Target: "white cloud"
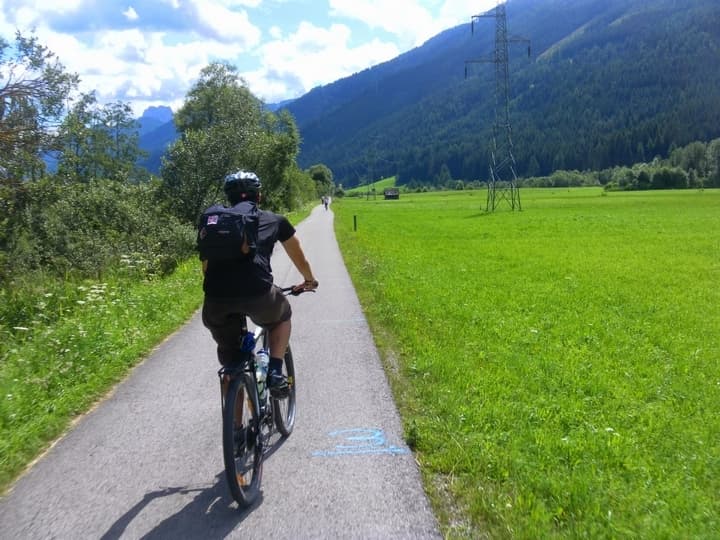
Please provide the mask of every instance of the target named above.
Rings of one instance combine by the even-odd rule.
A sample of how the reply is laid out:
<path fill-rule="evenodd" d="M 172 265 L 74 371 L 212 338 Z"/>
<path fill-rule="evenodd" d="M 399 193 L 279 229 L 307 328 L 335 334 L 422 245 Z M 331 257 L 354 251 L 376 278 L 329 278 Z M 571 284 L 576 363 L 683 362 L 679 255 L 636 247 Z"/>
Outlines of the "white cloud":
<path fill-rule="evenodd" d="M 431 12 L 414 0 L 395 0 L 391 3 L 384 0 L 329 0 L 330 14 L 337 17 L 345 17 L 358 20 L 373 28 L 379 28 L 397 36 L 412 45 L 418 45 L 429 35 L 434 24 Z"/>
<path fill-rule="evenodd" d="M 262 0 L 220 0 L 220 2 L 228 8 L 238 6 L 242 6 L 246 7 L 255 8 L 262 4 Z"/>
<path fill-rule="evenodd" d="M 225 42 L 234 42 L 245 48 L 255 46 L 259 43 L 261 34 L 260 30 L 250 22 L 246 11 L 236 11 L 228 9 L 228 4 L 234 4 L 226 1 L 194 0 L 194 7 L 199 25 L 217 40 Z"/>
<path fill-rule="evenodd" d="M 481 14 L 493 8 L 498 4 L 498 0 L 446 0 L 440 9 L 440 19 L 443 21 L 451 21 L 450 25 L 465 22 L 470 22 L 472 16 Z"/>
<path fill-rule="evenodd" d="M 267 101 L 278 101 L 299 96 L 316 86 L 329 83 L 390 59 L 445 29 L 470 20 L 471 16 L 496 6 L 496 0 L 330 0 L 322 6 L 315 0 L 294 0 L 288 4 L 281 0 L 0 0 L 0 30 L 6 39 L 11 39 L 17 27 L 26 35 L 33 29 L 40 42 L 56 53 L 67 69 L 80 75 L 82 91 L 95 90 L 102 102 L 120 100 L 131 101 L 136 112 L 149 105 L 168 104 L 177 108 L 198 76 L 200 70 L 213 60 L 226 60 L 238 66 L 253 93 Z M 302 17 L 312 17 L 313 23 L 297 21 L 298 8 Z"/>
<path fill-rule="evenodd" d="M 262 68 L 243 74 L 252 91 L 266 101 L 271 102 L 298 96 L 321 84 L 325 84 L 350 75 L 368 67 L 388 60 L 400 54 L 398 49 L 393 43 L 384 43 L 377 39 L 354 48 L 349 47 L 351 31 L 346 25 L 334 24 L 327 30 L 306 22 L 302 22 L 295 33 L 284 39 L 275 40 L 260 47 L 259 52 Z"/>
<path fill-rule="evenodd" d="M 165 34 L 160 32 L 142 32 L 135 30 L 105 32 L 95 35 L 91 43 L 83 43 L 73 36 L 48 32 L 42 37 L 49 49 L 56 52 L 69 72 L 78 72 L 81 77 L 80 90 L 84 92 L 95 91 L 100 101 L 131 100 L 136 113 L 140 114 L 145 107 L 151 104 L 164 104 L 176 107 L 182 102 L 187 91 L 196 79 L 201 69 L 215 58 L 229 58 L 236 56 L 238 49 L 209 40 L 190 41 L 170 45 L 166 43 Z"/>
<path fill-rule="evenodd" d="M 136 11 L 134 10 L 132 6 L 129 6 L 127 10 L 123 12 L 123 14 L 128 20 L 133 21 L 137 20 L 138 19 L 138 15 Z"/>
<path fill-rule="evenodd" d="M 395 0 L 391 3 L 384 0 L 329 0 L 330 14 L 336 17 L 344 17 L 360 21 L 372 28 L 378 28 L 399 37 L 402 43 L 409 47 L 418 46 L 445 29 L 470 21 L 471 17 L 497 6 L 497 0 L 445 0 L 438 11 L 438 15 L 433 15 L 433 10 L 424 6 L 422 1 L 412 0 Z M 440 2 L 428 2 L 436 4 Z"/>

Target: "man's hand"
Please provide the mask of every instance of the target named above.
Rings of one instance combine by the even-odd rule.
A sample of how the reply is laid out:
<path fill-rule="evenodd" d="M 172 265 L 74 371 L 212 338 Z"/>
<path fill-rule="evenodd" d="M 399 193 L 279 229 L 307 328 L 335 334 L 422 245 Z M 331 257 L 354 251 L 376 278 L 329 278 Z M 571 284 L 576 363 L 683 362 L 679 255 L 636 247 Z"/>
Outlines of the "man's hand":
<path fill-rule="evenodd" d="M 306 291 L 312 291 L 316 290 L 319 285 L 318 281 L 314 279 L 310 280 L 307 280 L 300 284 L 293 287 L 292 294 L 296 295 Z"/>

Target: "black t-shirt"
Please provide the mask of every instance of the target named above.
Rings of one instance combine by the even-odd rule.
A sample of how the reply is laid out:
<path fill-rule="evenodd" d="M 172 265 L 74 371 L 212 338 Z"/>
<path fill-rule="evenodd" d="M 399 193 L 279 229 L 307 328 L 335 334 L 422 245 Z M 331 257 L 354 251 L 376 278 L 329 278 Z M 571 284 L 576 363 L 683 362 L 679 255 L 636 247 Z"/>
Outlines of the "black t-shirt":
<path fill-rule="evenodd" d="M 295 229 L 285 217 L 268 211 L 258 210 L 259 220 L 257 250 L 253 259 L 222 261 L 208 261 L 208 266 L 204 277 L 203 288 L 206 297 L 221 300 L 260 295 L 269 290 L 273 283 L 272 269 L 270 261 L 274 246 L 277 241 L 284 242 L 292 237 L 295 233 Z M 252 204 L 245 201 L 243 204 Z"/>

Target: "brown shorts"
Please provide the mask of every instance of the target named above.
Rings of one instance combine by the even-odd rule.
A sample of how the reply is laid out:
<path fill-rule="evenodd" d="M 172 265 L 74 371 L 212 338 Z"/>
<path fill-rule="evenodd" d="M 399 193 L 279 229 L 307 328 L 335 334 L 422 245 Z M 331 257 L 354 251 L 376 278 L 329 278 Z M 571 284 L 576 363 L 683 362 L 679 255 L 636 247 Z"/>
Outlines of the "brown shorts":
<path fill-rule="evenodd" d="M 290 304 L 285 296 L 278 287 L 273 286 L 266 294 L 254 297 L 217 300 L 205 298 L 202 311 L 202 322 L 210 331 L 217 344 L 218 359 L 222 365 L 231 363 L 239 348 L 239 342 L 247 316 L 257 325 L 271 329 L 279 323 L 290 320 L 292 313 Z"/>

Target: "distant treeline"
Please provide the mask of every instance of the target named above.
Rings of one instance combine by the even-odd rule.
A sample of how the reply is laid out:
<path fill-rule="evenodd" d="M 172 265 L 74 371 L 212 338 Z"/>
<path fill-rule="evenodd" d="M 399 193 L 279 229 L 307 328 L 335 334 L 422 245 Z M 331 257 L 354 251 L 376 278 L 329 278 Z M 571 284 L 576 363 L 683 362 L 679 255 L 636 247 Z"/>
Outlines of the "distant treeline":
<path fill-rule="evenodd" d="M 684 147 L 673 150 L 668 159 L 655 158 L 652 162 L 638 163 L 630 167 L 623 166 L 595 171 L 578 171 L 558 170 L 547 176 L 526 178 L 521 181 L 521 185 L 532 187 L 562 187 L 598 185 L 604 186 L 606 190 L 632 190 L 706 188 L 720 187 L 720 139 L 716 139 L 708 143 L 694 142 Z"/>
<path fill-rule="evenodd" d="M 596 171 L 556 170 L 551 175 L 519 178 L 518 185 L 526 187 L 567 187 L 602 186 L 607 190 L 695 189 L 702 188 L 720 188 L 720 139 L 716 139 L 708 143 L 694 142 L 684 147 L 673 149 L 668 159 L 655 158 L 649 162 L 637 163 L 631 166 L 620 166 Z M 417 192 L 441 189 L 450 190 L 483 189 L 487 186 L 486 181 L 454 179 L 447 167 L 442 167 L 440 173 L 427 182 L 412 180 L 402 185 L 405 191 Z"/>

